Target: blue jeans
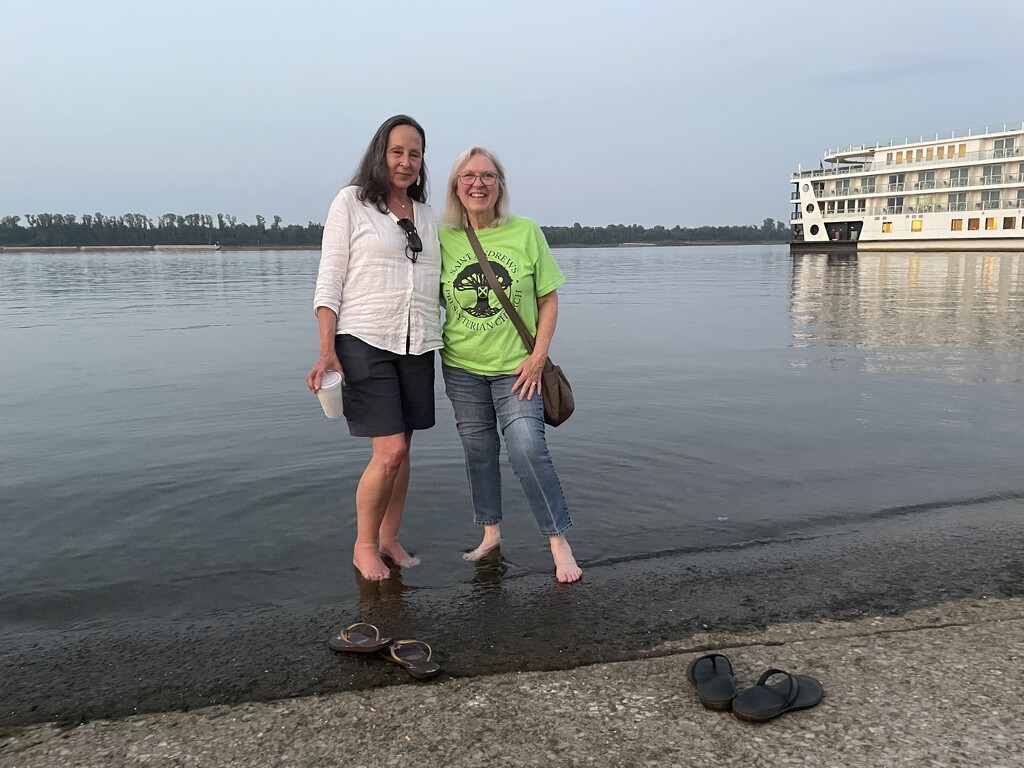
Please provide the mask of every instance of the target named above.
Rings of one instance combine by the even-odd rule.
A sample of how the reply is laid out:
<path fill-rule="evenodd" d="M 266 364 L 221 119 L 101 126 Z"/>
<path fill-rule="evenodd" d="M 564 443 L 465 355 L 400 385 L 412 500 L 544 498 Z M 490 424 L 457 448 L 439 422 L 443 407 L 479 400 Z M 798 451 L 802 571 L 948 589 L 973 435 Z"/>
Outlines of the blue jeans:
<path fill-rule="evenodd" d="M 504 438 L 512 467 L 523 488 L 542 535 L 551 536 L 560 534 L 572 527 L 562 488 L 546 444 L 541 397 L 521 400 L 510 391 L 517 377 L 512 375 L 484 376 L 443 364 L 442 369 L 447 394 L 453 406 L 458 430 L 465 451 L 467 474 L 474 511 L 474 522 L 479 525 L 495 525 L 502 520 L 499 427 Z"/>

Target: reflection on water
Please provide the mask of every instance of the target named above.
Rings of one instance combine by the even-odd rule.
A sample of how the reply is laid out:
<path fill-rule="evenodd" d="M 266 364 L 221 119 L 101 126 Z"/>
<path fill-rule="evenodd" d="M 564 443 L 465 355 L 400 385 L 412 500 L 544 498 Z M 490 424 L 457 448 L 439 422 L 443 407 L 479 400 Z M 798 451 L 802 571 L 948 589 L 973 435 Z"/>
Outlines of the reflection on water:
<path fill-rule="evenodd" d="M 912 369 L 943 373 L 959 381 L 1020 381 L 1022 376 L 1020 351 L 1024 345 L 1024 253 L 923 254 L 919 253 L 869 253 L 853 255 L 793 255 L 790 303 L 794 343 L 797 347 L 819 345 L 840 350 L 853 347 L 866 352 L 860 360 L 865 370 L 889 370 Z"/>

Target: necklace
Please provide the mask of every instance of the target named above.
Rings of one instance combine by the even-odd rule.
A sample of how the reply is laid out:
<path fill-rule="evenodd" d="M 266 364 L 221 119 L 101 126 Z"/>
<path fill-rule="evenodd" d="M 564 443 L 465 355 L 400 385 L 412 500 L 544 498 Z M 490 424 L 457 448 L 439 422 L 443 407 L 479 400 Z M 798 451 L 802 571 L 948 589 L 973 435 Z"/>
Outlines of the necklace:
<path fill-rule="evenodd" d="M 408 212 L 408 205 L 396 199 L 397 205 L 401 208 L 403 216 L 406 216 Z M 392 209 L 395 207 L 391 205 Z"/>

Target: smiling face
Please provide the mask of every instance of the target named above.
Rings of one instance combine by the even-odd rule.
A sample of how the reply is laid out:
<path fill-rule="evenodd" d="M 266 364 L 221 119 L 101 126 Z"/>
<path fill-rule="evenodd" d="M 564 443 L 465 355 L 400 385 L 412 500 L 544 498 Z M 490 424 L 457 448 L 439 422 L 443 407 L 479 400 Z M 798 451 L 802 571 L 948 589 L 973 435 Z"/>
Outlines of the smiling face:
<path fill-rule="evenodd" d="M 474 227 L 487 226 L 495 217 L 495 210 L 501 191 L 501 183 L 499 178 L 491 185 L 486 185 L 480 176 L 484 174 L 497 174 L 497 170 L 493 162 L 486 155 L 476 154 L 471 157 L 460 170 L 456 183 L 456 193 Z M 463 174 L 475 174 L 472 183 L 468 184 L 461 178 Z"/>
<path fill-rule="evenodd" d="M 392 190 L 396 193 L 405 194 L 408 187 L 414 183 L 419 175 L 423 160 L 423 144 L 419 132 L 410 125 L 398 125 L 390 131 L 386 153 L 386 159 L 388 170 L 388 177 Z"/>

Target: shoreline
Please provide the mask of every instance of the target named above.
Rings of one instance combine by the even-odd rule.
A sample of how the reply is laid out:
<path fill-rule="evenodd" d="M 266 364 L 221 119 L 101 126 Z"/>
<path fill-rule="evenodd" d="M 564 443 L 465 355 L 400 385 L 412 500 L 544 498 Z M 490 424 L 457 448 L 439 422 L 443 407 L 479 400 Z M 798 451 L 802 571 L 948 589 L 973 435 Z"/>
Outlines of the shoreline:
<path fill-rule="evenodd" d="M 153 245 L 81 246 L 0 246 L 0 254 L 9 253 L 76 253 L 99 252 L 168 251 L 297 251 L 320 250 L 320 245 L 271 244 L 273 245 Z M 551 249 L 570 248 L 580 249 L 692 247 L 717 246 L 789 246 L 789 242 L 767 241 L 763 242 L 731 241 L 690 241 L 682 242 L 637 243 L 633 242 L 592 244 L 567 243 L 550 245 Z"/>
<path fill-rule="evenodd" d="M 91 245 L 87 246 L 6 246 L 0 247 L 0 253 L 69 253 L 92 252 L 121 251 L 211 251 L 222 250 L 221 245 L 128 245 L 106 246 Z"/>
<path fill-rule="evenodd" d="M 226 768 L 257 765 L 412 765 L 457 768 L 490 764 L 536 765 L 677 766 L 843 765 L 849 768 L 951 764 L 1009 766 L 1024 757 L 1024 736 L 1018 726 L 1024 706 L 1013 694 L 1024 684 L 1024 598 L 948 601 L 898 617 L 873 616 L 845 622 L 792 623 L 747 633 L 700 632 L 660 646 L 649 658 L 585 666 L 571 670 L 500 674 L 462 679 L 443 676 L 427 684 L 408 681 L 375 689 L 95 721 L 71 727 L 33 725 L 0 731 L 0 764 L 29 768 L 64 768 L 70 759 L 80 768 L 98 768 L 116 764 Z M 816 677 L 826 690 L 819 705 L 761 724 L 744 723 L 729 713 L 702 709 L 684 671 L 690 660 L 710 650 L 730 657 L 739 691 L 755 683 L 758 672 L 773 666 Z M 379 666 L 403 676 L 394 663 L 352 655 L 334 660 L 340 666 Z"/>
<path fill-rule="evenodd" d="M 927 510 L 860 522 L 852 528 L 815 533 L 785 541 L 767 541 L 754 549 L 725 549 L 584 565 L 583 582 L 560 586 L 546 573 L 505 580 L 500 563 L 483 563 L 469 582 L 446 588 L 393 591 L 387 584 L 371 585 L 356 598 L 302 609 L 270 604 L 175 620 L 132 620 L 57 631 L 28 632 L 0 638 L 5 667 L 0 679 L 0 728 L 47 722 L 74 724 L 97 719 L 298 697 L 365 691 L 409 682 L 401 669 L 330 653 L 325 641 L 353 621 L 368 621 L 394 637 L 420 639 L 430 643 L 450 678 L 476 678 L 505 673 L 547 672 L 656 657 L 703 632 L 732 634 L 763 631 L 765 627 L 802 622 L 856 621 L 866 616 L 895 616 L 960 599 L 1023 598 L 1024 522 L 1019 498 Z M 341 565 L 338 573 L 324 573 L 322 578 L 352 577 Z"/>

